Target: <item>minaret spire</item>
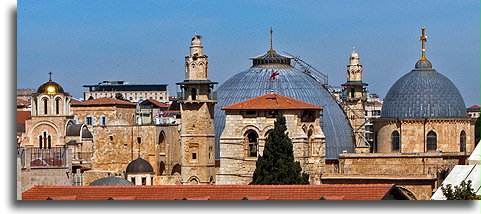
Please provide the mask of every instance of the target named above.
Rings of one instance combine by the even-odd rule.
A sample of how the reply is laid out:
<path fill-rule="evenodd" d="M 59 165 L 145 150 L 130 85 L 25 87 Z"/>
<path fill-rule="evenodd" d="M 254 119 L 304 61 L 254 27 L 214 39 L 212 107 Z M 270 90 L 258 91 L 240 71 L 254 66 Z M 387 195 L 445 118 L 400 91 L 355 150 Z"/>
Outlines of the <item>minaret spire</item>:
<path fill-rule="evenodd" d="M 276 53 L 274 49 L 273 48 L 272 41 L 272 37 L 273 31 L 271 26 L 269 33 L 270 31 L 270 48 L 268 52 L 268 54 L 272 54 Z"/>
<path fill-rule="evenodd" d="M 427 36 L 425 34 L 425 29 L 427 28 L 423 27 L 421 28 L 422 32 L 422 35 L 420 36 L 420 40 L 422 44 L 422 57 L 419 59 L 422 61 L 427 61 L 427 59 L 425 57 L 425 42 L 427 42 Z"/>

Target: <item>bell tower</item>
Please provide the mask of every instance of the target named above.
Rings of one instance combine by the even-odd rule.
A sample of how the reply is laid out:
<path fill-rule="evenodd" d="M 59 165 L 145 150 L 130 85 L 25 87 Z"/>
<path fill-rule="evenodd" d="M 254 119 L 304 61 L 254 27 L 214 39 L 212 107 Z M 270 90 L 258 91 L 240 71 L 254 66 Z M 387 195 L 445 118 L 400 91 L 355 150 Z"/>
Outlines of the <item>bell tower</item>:
<path fill-rule="evenodd" d="M 195 35 L 192 39 L 190 49 L 190 55 L 185 57 L 185 78 L 183 82 L 176 84 L 180 86 L 180 92 L 178 92 L 178 102 L 180 102 L 182 119 L 181 129 L 182 173 L 182 184 L 188 184 L 192 185 L 199 184 L 214 184 L 215 180 L 215 141 L 214 118 L 214 106 L 217 102 L 216 94 L 213 90 L 214 86 L 218 82 L 213 82 L 208 79 L 208 57 L 203 54 L 203 47 L 201 43 L 201 36 Z"/>
<path fill-rule="evenodd" d="M 347 115 L 349 121 L 353 130 L 355 138 L 355 148 L 356 153 L 365 153 L 370 151 L 369 146 L 364 138 L 364 134 L 365 130 L 364 126 L 366 118 L 365 117 L 365 105 L 367 98 L 367 92 L 365 86 L 367 86 L 367 83 L 362 82 L 362 75 L 363 71 L 360 62 L 359 54 L 355 51 L 350 54 L 349 63 L 347 66 L 347 82 L 340 86 L 343 86 L 343 91 L 341 95 L 341 98 L 344 105 L 344 109 Z"/>

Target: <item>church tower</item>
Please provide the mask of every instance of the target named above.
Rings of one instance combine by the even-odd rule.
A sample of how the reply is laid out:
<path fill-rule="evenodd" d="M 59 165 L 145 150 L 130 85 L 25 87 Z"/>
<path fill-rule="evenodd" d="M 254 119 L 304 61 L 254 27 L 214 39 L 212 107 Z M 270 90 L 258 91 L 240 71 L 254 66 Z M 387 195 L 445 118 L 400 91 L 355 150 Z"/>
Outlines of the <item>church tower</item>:
<path fill-rule="evenodd" d="M 30 119 L 26 121 L 25 128 L 26 132 L 21 142 L 20 146 L 42 148 L 42 149 L 56 147 L 61 147 L 65 146 L 65 132 L 68 121 L 73 121 L 73 117 L 70 113 L 70 95 L 64 91 L 62 87 L 51 79 L 51 71 L 49 81 L 42 84 L 32 96 L 31 101 L 32 110 Z"/>
<path fill-rule="evenodd" d="M 362 81 L 362 67 L 358 53 L 355 50 L 350 54 L 349 63 L 347 66 L 347 82 L 341 85 L 343 88 L 343 92 L 341 96 L 342 101 L 344 105 L 344 109 L 347 115 L 355 136 L 356 149 L 355 150 L 356 153 L 365 153 L 370 151 L 369 146 L 366 141 L 364 137 L 365 127 L 364 129 L 365 118 L 365 105 L 367 98 L 366 88 L 364 87 L 368 85 Z"/>
<path fill-rule="evenodd" d="M 181 92 L 178 93 L 178 100 L 181 105 L 182 122 L 181 128 L 182 167 L 181 172 L 183 184 L 214 184 L 215 180 L 215 142 L 214 119 L 214 106 L 217 102 L 215 94 L 213 90 L 214 86 L 218 82 L 213 82 L 208 79 L 208 57 L 203 54 L 203 47 L 201 43 L 201 36 L 195 35 L 192 39 L 190 49 L 190 55 L 185 57 L 185 81 L 176 84 L 180 86 Z"/>

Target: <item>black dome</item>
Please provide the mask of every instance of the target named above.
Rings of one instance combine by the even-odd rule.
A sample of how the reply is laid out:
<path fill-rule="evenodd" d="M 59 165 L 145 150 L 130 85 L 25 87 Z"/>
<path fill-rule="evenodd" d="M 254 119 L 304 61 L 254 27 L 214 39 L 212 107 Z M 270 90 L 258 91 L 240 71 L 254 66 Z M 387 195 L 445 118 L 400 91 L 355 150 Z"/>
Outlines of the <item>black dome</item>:
<path fill-rule="evenodd" d="M 50 80 L 50 81 L 44 83 L 37 89 L 37 93 L 64 93 L 64 91 L 62 87 L 57 83 L 53 81 Z"/>
<path fill-rule="evenodd" d="M 143 159 L 139 157 L 136 159 L 129 163 L 126 169 L 126 173 L 129 174 L 140 174 L 140 173 L 144 174 L 153 173 L 153 168 L 150 163 Z"/>
<path fill-rule="evenodd" d="M 89 186 L 112 186 L 129 185 L 133 185 L 132 183 L 125 179 L 118 177 L 113 176 L 111 177 L 107 177 L 98 179 L 92 182 Z"/>
<path fill-rule="evenodd" d="M 415 69 L 402 77 L 390 88 L 384 100 L 381 113 L 381 118 L 466 118 L 467 116 L 464 100 L 456 87 L 448 78 L 432 69 L 432 64 L 428 61 L 421 60 L 416 63 Z"/>

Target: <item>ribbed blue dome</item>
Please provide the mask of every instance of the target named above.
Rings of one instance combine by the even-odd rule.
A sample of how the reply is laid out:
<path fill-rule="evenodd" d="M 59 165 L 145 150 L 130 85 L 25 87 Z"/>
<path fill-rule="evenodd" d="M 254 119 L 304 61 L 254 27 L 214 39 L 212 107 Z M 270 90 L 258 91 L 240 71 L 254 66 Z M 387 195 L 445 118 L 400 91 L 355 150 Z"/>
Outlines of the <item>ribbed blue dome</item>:
<path fill-rule="evenodd" d="M 237 74 L 228 80 L 218 88 L 218 103 L 215 108 L 216 156 L 219 159 L 219 138 L 225 126 L 225 112 L 219 108 L 229 105 L 269 93 L 271 89 L 276 93 L 306 102 L 315 105 L 324 107 L 321 123 L 326 139 L 326 159 L 337 159 L 339 154 L 345 150 L 348 152 L 353 152 L 353 139 L 352 130 L 344 113 L 329 92 L 318 82 L 308 75 L 290 65 L 290 58 L 277 54 L 276 57 L 270 57 L 266 55 L 253 58 L 254 65 L 246 71 Z M 274 80 L 268 80 L 274 72 L 280 73 Z M 261 61 L 256 59 L 263 59 Z"/>
<path fill-rule="evenodd" d="M 429 61 L 417 62 L 416 68 L 399 79 L 389 90 L 384 100 L 381 113 L 381 118 L 466 118 L 467 116 L 464 100 L 456 87 L 448 78 L 432 69 Z"/>

